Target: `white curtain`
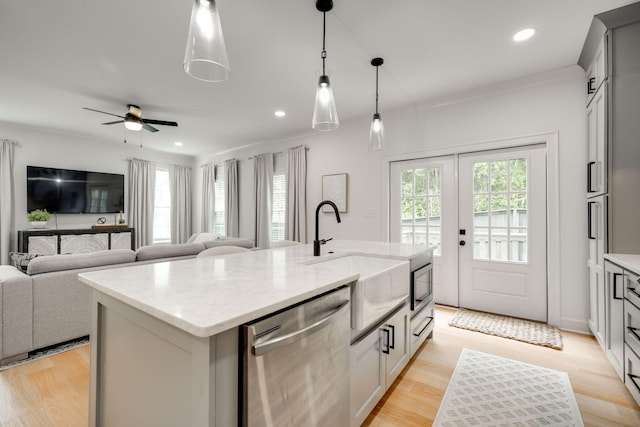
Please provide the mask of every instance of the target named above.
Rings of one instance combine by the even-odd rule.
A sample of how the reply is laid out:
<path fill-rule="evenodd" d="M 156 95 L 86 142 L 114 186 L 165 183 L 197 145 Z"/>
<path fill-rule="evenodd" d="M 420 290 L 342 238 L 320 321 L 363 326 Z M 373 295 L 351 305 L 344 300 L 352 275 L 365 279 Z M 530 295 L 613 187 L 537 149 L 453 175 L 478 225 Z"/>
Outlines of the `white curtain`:
<path fill-rule="evenodd" d="M 264 249 L 270 248 L 271 241 L 272 203 L 273 171 L 274 171 L 274 159 L 272 153 L 259 155 L 254 157 L 254 177 L 255 209 L 255 246 Z"/>
<path fill-rule="evenodd" d="M 175 165 L 170 165 L 169 170 L 169 175 L 171 202 L 170 214 L 171 228 L 171 243 L 185 243 L 191 235 L 192 231 L 191 169 L 190 167 L 186 167 Z"/>
<path fill-rule="evenodd" d="M 8 140 L 3 140 L 0 149 L 0 243 L 0 264 L 9 264 L 9 254 L 11 246 L 11 240 L 14 218 L 13 212 L 14 206 L 13 177 L 13 157 L 14 141 Z"/>
<path fill-rule="evenodd" d="M 202 207 L 201 230 L 203 232 L 213 232 L 213 224 L 215 201 L 215 164 L 207 164 L 203 166 L 202 189 Z"/>
<path fill-rule="evenodd" d="M 239 237 L 239 200 L 238 165 L 238 160 L 235 159 L 225 161 L 225 199 L 226 203 L 225 210 L 225 215 L 226 235 L 230 237 Z"/>
<path fill-rule="evenodd" d="M 307 243 L 307 203 L 306 190 L 307 172 L 306 147 L 301 146 L 288 149 L 287 180 L 287 187 L 286 191 L 287 203 L 287 211 L 285 235 L 285 240 L 291 240 L 298 241 L 303 243 Z"/>
<path fill-rule="evenodd" d="M 152 244 L 153 240 L 154 195 L 155 193 L 155 165 L 147 161 L 135 159 L 129 160 L 129 177 L 128 206 L 129 210 L 128 217 L 128 222 L 135 230 L 135 245 L 138 247 Z"/>

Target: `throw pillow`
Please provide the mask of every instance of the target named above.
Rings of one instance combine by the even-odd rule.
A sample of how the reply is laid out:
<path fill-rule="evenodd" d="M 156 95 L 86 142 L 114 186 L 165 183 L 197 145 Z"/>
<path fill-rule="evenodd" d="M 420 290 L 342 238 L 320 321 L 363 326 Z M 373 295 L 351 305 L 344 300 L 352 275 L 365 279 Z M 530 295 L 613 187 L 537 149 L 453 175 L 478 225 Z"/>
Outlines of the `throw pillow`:
<path fill-rule="evenodd" d="M 27 268 L 30 261 L 36 257 L 37 257 L 41 254 L 30 253 L 12 252 L 11 251 L 10 255 L 12 263 L 16 268 L 25 273 L 27 272 Z"/>

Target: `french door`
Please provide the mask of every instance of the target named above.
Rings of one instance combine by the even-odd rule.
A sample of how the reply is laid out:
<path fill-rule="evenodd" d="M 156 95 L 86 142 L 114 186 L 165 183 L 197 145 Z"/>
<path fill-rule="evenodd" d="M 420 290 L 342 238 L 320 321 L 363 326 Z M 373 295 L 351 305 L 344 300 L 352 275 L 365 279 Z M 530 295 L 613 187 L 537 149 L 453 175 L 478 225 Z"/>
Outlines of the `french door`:
<path fill-rule="evenodd" d="M 520 148 L 459 155 L 459 306 L 468 308 L 546 322 L 547 318 L 546 219 L 546 165 L 544 145 Z"/>
<path fill-rule="evenodd" d="M 404 243 L 427 244 L 436 247 L 433 254 L 433 279 L 435 300 L 442 304 L 458 306 L 458 261 L 458 251 L 455 236 L 457 224 L 456 198 L 450 195 L 456 194 L 455 171 L 455 156 L 445 156 L 436 158 L 420 159 L 392 163 L 390 172 L 391 198 L 390 223 L 391 240 Z"/>
<path fill-rule="evenodd" d="M 544 145 L 538 145 L 405 161 L 392 162 L 390 169 L 390 237 L 392 241 L 435 245 L 434 258 L 434 298 L 439 303 L 542 321 L 547 320 L 546 233 L 546 162 Z"/>

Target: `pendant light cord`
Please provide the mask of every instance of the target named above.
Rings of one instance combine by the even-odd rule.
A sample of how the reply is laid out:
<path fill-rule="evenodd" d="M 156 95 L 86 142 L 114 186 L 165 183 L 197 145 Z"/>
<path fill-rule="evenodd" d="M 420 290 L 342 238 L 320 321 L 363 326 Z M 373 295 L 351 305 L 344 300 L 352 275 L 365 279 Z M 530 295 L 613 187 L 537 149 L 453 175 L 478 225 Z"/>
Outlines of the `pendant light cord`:
<path fill-rule="evenodd" d="M 323 12 L 323 44 L 321 58 L 322 56 L 322 76 L 326 75 L 325 70 L 325 64 L 326 54 L 325 43 L 326 23 L 326 12 Z"/>
<path fill-rule="evenodd" d="M 378 113 L 378 71 L 379 67 L 377 65 L 376 68 L 376 94 L 375 101 L 376 105 L 376 109 L 375 111 L 377 115 Z"/>

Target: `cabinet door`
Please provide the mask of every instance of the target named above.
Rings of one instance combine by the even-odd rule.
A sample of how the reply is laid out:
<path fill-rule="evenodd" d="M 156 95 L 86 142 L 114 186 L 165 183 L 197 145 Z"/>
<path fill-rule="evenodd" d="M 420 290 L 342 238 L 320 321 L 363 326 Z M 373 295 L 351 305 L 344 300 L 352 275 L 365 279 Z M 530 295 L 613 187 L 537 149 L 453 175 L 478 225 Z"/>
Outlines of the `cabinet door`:
<path fill-rule="evenodd" d="M 591 101 L 595 94 L 607 77 L 606 50 L 605 51 L 606 43 L 606 38 L 603 36 L 597 48 L 591 63 L 586 72 L 587 80 L 587 106 Z"/>
<path fill-rule="evenodd" d="M 621 267 L 605 261 L 605 295 L 606 301 L 605 352 L 614 369 L 620 378 L 624 380 L 624 306 L 623 301 L 625 272 Z"/>
<path fill-rule="evenodd" d="M 604 268 L 596 266 L 593 267 L 589 266 L 589 316 L 588 322 L 591 330 L 603 350 L 605 349 L 605 301 Z"/>
<path fill-rule="evenodd" d="M 587 232 L 588 244 L 588 265 L 590 268 L 599 267 L 601 271 L 604 266 L 604 254 L 606 250 L 607 229 L 606 231 L 607 196 L 601 195 L 587 200 L 588 228 Z"/>
<path fill-rule="evenodd" d="M 352 345 L 350 351 L 350 391 L 351 427 L 360 426 L 385 392 L 384 355 L 381 350 L 382 333 L 381 329 L 376 329 L 360 341 Z"/>
<path fill-rule="evenodd" d="M 410 357 L 409 322 L 409 309 L 407 304 L 403 309 L 398 312 L 385 323 L 383 327 L 383 332 L 385 329 L 389 330 L 388 352 L 386 359 L 386 388 L 389 388 L 394 381 L 408 362 Z M 383 335 L 383 348 L 385 348 L 385 338 Z"/>
<path fill-rule="evenodd" d="M 606 81 L 596 93 L 593 100 L 587 108 L 587 122 L 588 152 L 587 175 L 587 197 L 591 197 L 602 194 L 607 193 L 607 160 L 606 156 L 607 138 L 607 100 L 608 84 Z"/>

